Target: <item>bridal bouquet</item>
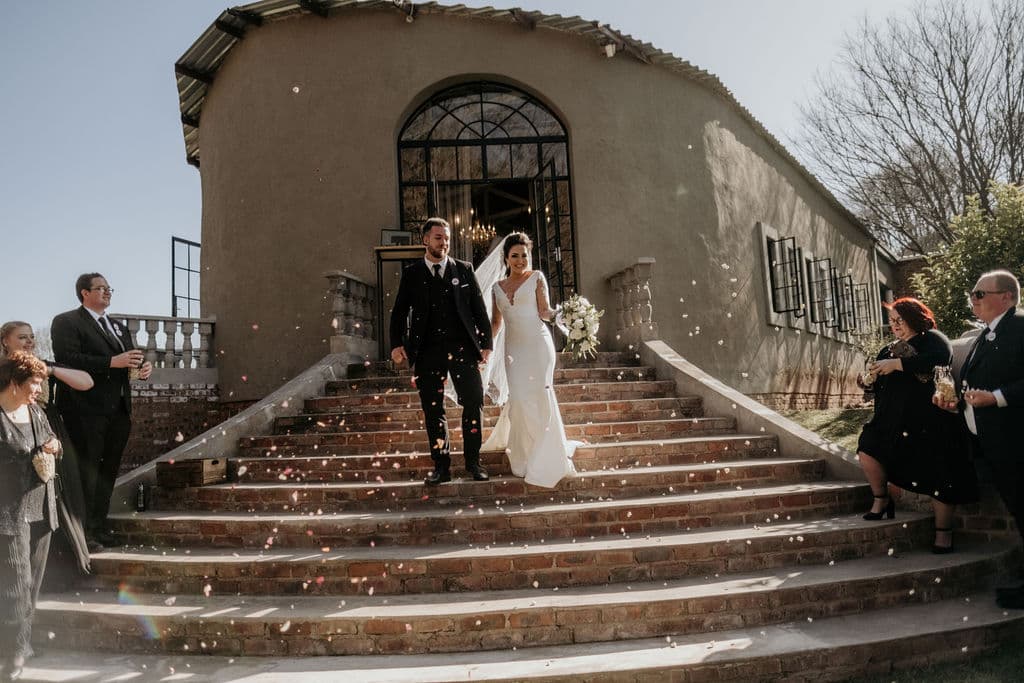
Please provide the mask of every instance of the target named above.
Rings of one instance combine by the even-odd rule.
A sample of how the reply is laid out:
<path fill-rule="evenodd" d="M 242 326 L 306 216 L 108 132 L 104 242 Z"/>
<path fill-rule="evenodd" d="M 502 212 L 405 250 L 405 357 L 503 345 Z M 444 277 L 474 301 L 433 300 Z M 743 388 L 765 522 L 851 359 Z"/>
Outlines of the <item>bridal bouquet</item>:
<path fill-rule="evenodd" d="M 573 354 L 575 360 L 595 356 L 599 342 L 597 335 L 599 328 L 599 320 L 605 311 L 599 311 L 585 298 L 577 294 L 570 297 L 559 306 L 556 313 L 555 322 L 558 328 L 568 339 L 564 350 Z"/>

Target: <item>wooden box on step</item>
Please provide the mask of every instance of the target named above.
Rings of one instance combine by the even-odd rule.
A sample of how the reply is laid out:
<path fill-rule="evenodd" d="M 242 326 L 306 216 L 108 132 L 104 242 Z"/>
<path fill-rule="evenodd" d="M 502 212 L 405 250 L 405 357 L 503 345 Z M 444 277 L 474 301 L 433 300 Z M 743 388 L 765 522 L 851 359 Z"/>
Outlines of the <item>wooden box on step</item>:
<path fill-rule="evenodd" d="M 200 486 L 224 482 L 227 478 L 227 461 L 223 458 L 199 458 L 185 460 L 163 461 L 157 462 L 156 469 L 157 484 L 162 488 L 180 488 Z"/>

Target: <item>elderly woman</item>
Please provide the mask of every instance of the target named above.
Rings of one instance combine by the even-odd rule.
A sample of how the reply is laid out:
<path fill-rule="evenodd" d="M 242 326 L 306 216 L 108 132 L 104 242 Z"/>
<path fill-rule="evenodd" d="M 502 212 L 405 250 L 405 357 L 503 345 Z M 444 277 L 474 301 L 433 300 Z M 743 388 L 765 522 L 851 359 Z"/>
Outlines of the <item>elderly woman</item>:
<path fill-rule="evenodd" d="M 39 402 L 43 407 L 52 430 L 63 445 L 63 454 L 57 465 L 58 516 L 63 538 L 58 536 L 54 550 L 60 558 L 72 554 L 79 572 L 88 574 L 91 568 L 89 551 L 82 523 L 86 507 L 80 480 L 76 454 L 67 435 L 59 413 L 52 404 L 53 392 L 58 381 L 76 390 L 85 391 L 93 388 L 94 382 L 88 372 L 59 366 L 45 360 L 50 378 L 50 384 L 44 384 Z M 10 321 L 0 326 L 0 359 L 13 352 L 20 351 L 34 354 L 36 349 L 35 335 L 31 325 L 22 321 Z M 50 580 L 61 582 L 73 579 L 74 570 L 69 563 L 58 563 L 56 575 L 52 570 Z"/>
<path fill-rule="evenodd" d="M 55 459 L 61 449 L 41 408 L 35 404 L 48 374 L 47 366 L 28 352 L 16 351 L 0 360 L 0 662 L 3 666 L 2 680 L 15 680 L 20 677 L 26 658 L 31 656 L 31 624 L 46 562 L 51 532 L 58 526 L 54 483 Z"/>
<path fill-rule="evenodd" d="M 935 538 L 932 551 L 939 554 L 952 552 L 952 523 L 955 504 L 977 501 L 977 487 L 974 469 L 967 455 L 967 442 L 962 420 L 934 405 L 931 400 L 935 389 L 933 373 L 935 367 L 951 365 L 952 348 L 948 339 L 936 329 L 933 313 L 920 301 L 907 297 L 887 305 L 890 325 L 896 340 L 881 350 L 869 371 L 877 376 L 870 387 L 875 396 L 874 416 L 863 428 L 858 444 L 859 460 L 874 495 L 874 504 L 863 519 L 876 520 L 895 517 L 895 504 L 888 491 L 888 483 L 932 497 L 935 520 Z"/>

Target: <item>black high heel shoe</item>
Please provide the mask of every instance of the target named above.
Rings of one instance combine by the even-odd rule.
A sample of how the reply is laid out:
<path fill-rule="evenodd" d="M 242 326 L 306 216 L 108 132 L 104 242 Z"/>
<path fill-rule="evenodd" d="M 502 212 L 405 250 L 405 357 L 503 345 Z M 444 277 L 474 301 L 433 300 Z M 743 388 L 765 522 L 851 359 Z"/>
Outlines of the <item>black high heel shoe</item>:
<path fill-rule="evenodd" d="M 881 511 L 877 512 L 868 512 L 863 515 L 863 520 L 873 521 L 877 521 L 886 517 L 889 519 L 893 519 L 895 515 L 895 502 L 888 494 L 879 496 L 873 494 L 874 499 L 887 499 L 889 501 Z"/>
<path fill-rule="evenodd" d="M 944 532 L 948 532 L 951 534 L 950 539 L 950 546 L 941 546 L 933 543 L 932 550 L 932 554 L 949 554 L 954 552 L 952 537 L 953 528 L 943 528 L 935 527 L 935 533 Z"/>

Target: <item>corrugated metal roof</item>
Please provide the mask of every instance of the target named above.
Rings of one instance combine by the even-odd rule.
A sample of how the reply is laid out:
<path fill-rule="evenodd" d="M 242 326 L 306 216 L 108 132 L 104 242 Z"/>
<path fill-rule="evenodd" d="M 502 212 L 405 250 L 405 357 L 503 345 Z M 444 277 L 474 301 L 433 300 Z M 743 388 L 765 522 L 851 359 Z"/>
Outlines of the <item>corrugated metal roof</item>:
<path fill-rule="evenodd" d="M 566 17 L 521 9 L 471 8 L 464 5 L 443 5 L 436 2 L 417 3 L 388 0 L 264 0 L 224 10 L 175 64 L 187 161 L 198 167 L 200 158 L 199 123 L 206 92 L 220 66 L 230 51 L 250 27 L 298 14 L 314 13 L 329 16 L 346 11 L 365 9 L 385 9 L 417 16 L 439 14 L 510 23 L 577 34 L 591 40 L 600 48 L 613 42 L 618 50 L 642 62 L 666 68 L 702 85 L 723 98 L 743 118 L 781 155 L 798 169 L 813 187 L 823 194 L 839 211 L 870 237 L 863 225 L 817 178 L 798 161 L 774 135 L 744 107 L 716 76 L 686 61 L 598 22 L 576 16 Z"/>

